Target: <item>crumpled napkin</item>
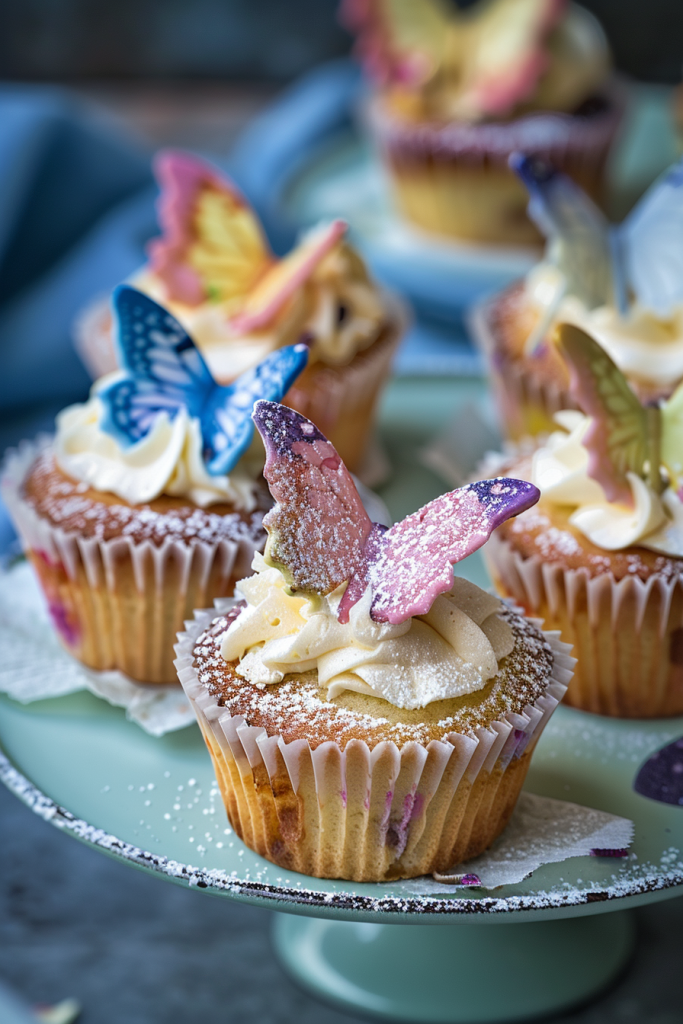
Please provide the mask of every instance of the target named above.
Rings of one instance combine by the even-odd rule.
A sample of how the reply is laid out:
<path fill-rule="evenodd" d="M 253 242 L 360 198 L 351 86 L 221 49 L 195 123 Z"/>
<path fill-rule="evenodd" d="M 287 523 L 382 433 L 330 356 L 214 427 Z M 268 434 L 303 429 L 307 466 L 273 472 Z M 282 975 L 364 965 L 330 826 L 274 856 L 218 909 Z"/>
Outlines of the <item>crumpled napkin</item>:
<path fill-rule="evenodd" d="M 561 862 L 572 857 L 590 855 L 619 857 L 625 855 L 633 839 L 634 826 L 631 820 L 569 802 L 522 792 L 506 829 L 485 853 L 442 874 L 435 874 L 432 880 L 421 880 L 422 893 L 452 892 L 455 885 L 488 889 L 519 883 L 542 865 Z"/>
<path fill-rule="evenodd" d="M 126 708 L 126 716 L 155 737 L 190 725 L 196 720 L 190 704 L 180 686 L 137 683 L 118 671 L 98 672 L 89 670 L 65 651 L 58 640 L 49 617 L 46 604 L 30 564 L 24 559 L 0 574 L 0 691 L 22 703 L 60 696 L 86 689 L 113 705 Z"/>

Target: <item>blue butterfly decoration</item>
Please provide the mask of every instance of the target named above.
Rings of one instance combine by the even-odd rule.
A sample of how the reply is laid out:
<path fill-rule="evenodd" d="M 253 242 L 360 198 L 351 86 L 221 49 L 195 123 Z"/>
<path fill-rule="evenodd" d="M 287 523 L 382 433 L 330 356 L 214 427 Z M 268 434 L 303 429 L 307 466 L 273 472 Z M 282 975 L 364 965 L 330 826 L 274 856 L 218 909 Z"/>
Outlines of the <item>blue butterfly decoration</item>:
<path fill-rule="evenodd" d="M 633 298 L 662 318 L 670 316 L 677 305 L 683 303 L 683 159 L 652 185 L 622 224 L 612 227 L 589 197 L 569 178 L 543 161 L 515 153 L 510 158 L 510 165 L 530 192 L 529 214 L 549 242 L 549 256 L 567 279 L 566 291 L 582 299 L 590 309 L 614 300 L 622 315 L 626 313 Z"/>
<path fill-rule="evenodd" d="M 183 408 L 200 421 L 205 465 L 210 475 L 223 475 L 230 472 L 251 443 L 254 431 L 251 415 L 256 400 L 280 401 L 308 362 L 308 345 L 299 344 L 278 349 L 257 366 L 243 374 L 230 385 L 222 386 L 215 381 L 195 344 L 180 324 L 167 310 L 144 294 L 123 284 L 114 291 L 113 305 L 117 329 L 117 356 L 123 374 L 97 392 L 105 410 L 100 426 L 126 449 L 147 436 L 162 411 L 172 418 Z"/>

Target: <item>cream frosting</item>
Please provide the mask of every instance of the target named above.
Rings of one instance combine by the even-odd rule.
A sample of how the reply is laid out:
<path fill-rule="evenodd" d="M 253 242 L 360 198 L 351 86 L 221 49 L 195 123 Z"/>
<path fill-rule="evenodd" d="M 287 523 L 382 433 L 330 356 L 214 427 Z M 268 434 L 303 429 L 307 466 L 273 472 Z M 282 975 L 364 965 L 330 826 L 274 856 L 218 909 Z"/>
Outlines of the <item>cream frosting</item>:
<path fill-rule="evenodd" d="M 233 472 L 224 476 L 212 476 L 207 472 L 202 457 L 202 440 L 199 420 L 190 416 L 183 408 L 172 418 L 161 412 L 147 436 L 128 448 L 123 448 L 100 425 L 104 410 L 96 388 L 120 376 L 118 371 L 101 379 L 93 389 L 89 401 L 67 407 L 58 415 L 55 451 L 56 462 L 67 475 L 100 491 L 112 493 L 133 504 L 143 504 L 163 494 L 185 498 L 202 507 L 221 502 L 230 502 L 237 510 L 252 511 L 256 504 L 257 479 L 263 466 L 263 455 L 256 446 L 242 458 Z"/>
<path fill-rule="evenodd" d="M 555 324 L 564 322 L 574 324 L 589 333 L 607 352 L 616 364 L 628 377 L 665 391 L 669 390 L 683 378 L 683 306 L 678 307 L 669 319 L 662 319 L 635 302 L 623 317 L 614 306 L 605 305 L 589 310 L 577 297 L 564 294 L 564 279 L 559 270 L 549 261 L 544 261 L 531 271 L 527 278 L 526 293 L 541 315 L 541 325 L 544 329 L 549 315 L 553 318 L 548 331 L 551 335 Z M 534 349 L 539 338 L 534 333 L 527 342 L 527 351 Z"/>
<path fill-rule="evenodd" d="M 239 662 L 236 673 L 259 687 L 280 682 L 287 673 L 317 671 L 320 687 L 326 687 L 328 700 L 347 690 L 379 697 L 400 708 L 420 708 L 432 702 L 475 692 L 499 671 L 499 661 L 512 651 L 514 639 L 510 625 L 500 616 L 502 602 L 464 579 L 456 578 L 451 591 L 437 598 L 428 614 L 396 625 L 374 622 L 370 615 L 371 589 L 351 609 L 348 623 L 338 623 L 337 610 L 346 584 L 324 598 L 289 595 L 284 576 L 257 553 L 252 564 L 256 574 L 240 582 L 235 591 L 248 603 L 223 636 L 221 654 L 226 661 Z"/>
<path fill-rule="evenodd" d="M 318 361 L 335 366 L 348 364 L 358 352 L 370 346 L 376 339 L 386 319 L 386 315 L 380 292 L 370 279 L 363 262 L 354 250 L 342 241 L 331 250 L 316 269 L 311 278 L 265 328 L 245 334 L 233 331 L 229 319 L 240 311 L 242 300 L 233 298 L 226 302 L 207 301 L 195 307 L 168 298 L 164 281 L 145 266 L 129 282 L 167 308 L 188 332 L 200 349 L 214 377 L 221 382 L 230 381 L 261 361 L 278 348 L 297 342 L 304 334 L 312 337 L 310 363 Z"/>
<path fill-rule="evenodd" d="M 683 505 L 674 490 L 668 487 L 660 497 L 640 477 L 632 473 L 627 474 L 633 498 L 633 507 L 608 502 L 600 484 L 588 475 L 588 452 L 582 443 L 591 419 L 576 411 L 563 411 L 554 417 L 563 430 L 551 434 L 546 444 L 533 454 L 531 481 L 541 490 L 543 501 L 576 508 L 569 520 L 587 539 L 604 550 L 614 551 L 637 545 L 675 557 L 683 557 Z"/>

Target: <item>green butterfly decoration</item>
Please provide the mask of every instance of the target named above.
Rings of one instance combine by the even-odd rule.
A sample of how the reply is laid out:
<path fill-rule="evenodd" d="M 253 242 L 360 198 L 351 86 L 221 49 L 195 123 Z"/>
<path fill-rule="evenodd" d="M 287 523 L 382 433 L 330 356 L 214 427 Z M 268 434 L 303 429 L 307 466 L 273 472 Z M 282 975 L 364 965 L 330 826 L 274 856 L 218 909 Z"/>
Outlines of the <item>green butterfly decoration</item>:
<path fill-rule="evenodd" d="M 607 353 L 589 334 L 574 325 L 562 324 L 557 327 L 557 342 L 569 366 L 571 392 L 580 409 L 593 419 L 582 441 L 589 453 L 588 474 L 602 486 L 608 501 L 631 505 L 633 500 L 627 474 L 632 473 L 644 479 L 655 493 L 662 493 L 668 483 L 679 492 L 683 484 L 683 383 L 667 401 L 643 405 L 631 388 L 626 378 Z"/>

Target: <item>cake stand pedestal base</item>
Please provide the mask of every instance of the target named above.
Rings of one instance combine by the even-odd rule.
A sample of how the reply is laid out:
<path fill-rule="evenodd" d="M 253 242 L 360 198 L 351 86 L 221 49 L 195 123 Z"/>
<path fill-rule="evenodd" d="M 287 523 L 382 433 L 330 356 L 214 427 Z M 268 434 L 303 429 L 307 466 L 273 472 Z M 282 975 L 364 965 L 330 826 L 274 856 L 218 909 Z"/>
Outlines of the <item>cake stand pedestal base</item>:
<path fill-rule="evenodd" d="M 276 913 L 273 944 L 282 963 L 295 980 L 314 995 L 343 1009 L 386 1020 L 447 1024 L 514 1021 L 557 1013 L 597 995 L 622 970 L 634 946 L 634 924 L 630 912 L 618 912 L 496 927 L 491 923 L 444 926 L 357 923 Z"/>

